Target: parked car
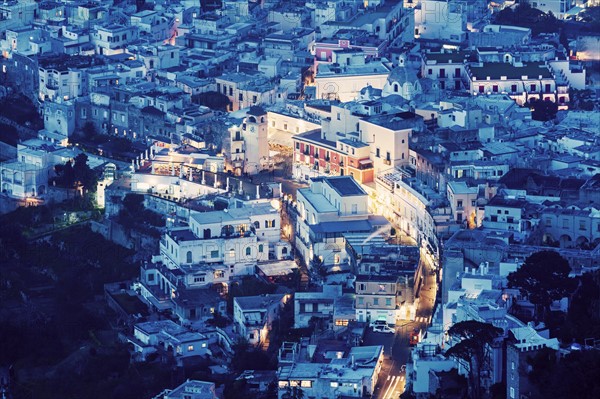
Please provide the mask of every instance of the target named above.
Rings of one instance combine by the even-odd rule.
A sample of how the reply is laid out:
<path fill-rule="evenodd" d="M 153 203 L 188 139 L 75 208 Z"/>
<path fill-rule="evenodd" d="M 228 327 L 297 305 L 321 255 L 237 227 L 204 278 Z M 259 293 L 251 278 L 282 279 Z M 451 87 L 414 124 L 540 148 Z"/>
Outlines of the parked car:
<path fill-rule="evenodd" d="M 382 326 L 388 326 L 388 323 L 384 320 L 374 320 L 376 321 L 372 321 L 369 326 L 371 327 Z"/>
<path fill-rule="evenodd" d="M 373 327 L 373 332 L 384 333 L 395 333 L 395 330 L 387 325 L 377 325 Z"/>

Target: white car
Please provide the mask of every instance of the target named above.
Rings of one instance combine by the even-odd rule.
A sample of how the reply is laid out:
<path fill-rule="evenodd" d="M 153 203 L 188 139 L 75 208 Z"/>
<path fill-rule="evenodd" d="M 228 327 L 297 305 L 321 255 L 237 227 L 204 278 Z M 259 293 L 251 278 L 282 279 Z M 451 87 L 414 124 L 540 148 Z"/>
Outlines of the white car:
<path fill-rule="evenodd" d="M 382 326 L 388 326 L 387 322 L 384 320 L 375 320 L 371 322 L 369 326 L 371 327 Z"/>
<path fill-rule="evenodd" d="M 378 325 L 371 327 L 373 328 L 373 332 L 384 333 L 395 333 L 395 330 L 387 325 Z"/>

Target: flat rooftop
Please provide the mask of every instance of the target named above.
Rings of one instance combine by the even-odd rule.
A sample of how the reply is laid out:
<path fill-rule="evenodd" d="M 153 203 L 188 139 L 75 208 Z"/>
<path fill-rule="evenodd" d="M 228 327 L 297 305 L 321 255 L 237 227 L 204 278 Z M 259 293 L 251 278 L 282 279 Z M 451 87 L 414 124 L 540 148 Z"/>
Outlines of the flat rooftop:
<path fill-rule="evenodd" d="M 351 176 L 337 176 L 325 179 L 325 182 L 337 192 L 341 196 L 348 196 L 367 195 L 365 191 L 361 188 Z"/>

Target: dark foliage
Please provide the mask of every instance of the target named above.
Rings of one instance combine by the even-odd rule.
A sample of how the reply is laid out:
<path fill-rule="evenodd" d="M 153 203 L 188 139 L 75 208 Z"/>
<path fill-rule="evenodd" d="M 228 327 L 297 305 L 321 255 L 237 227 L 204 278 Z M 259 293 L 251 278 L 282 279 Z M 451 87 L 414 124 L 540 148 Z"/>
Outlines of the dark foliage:
<path fill-rule="evenodd" d="M 509 287 L 519 288 L 528 298 L 531 303 L 539 307 L 543 317 L 553 300 L 558 300 L 566 296 L 574 290 L 576 284 L 575 280 L 569 278 L 569 274 L 571 270 L 567 260 L 562 257 L 558 252 L 552 251 L 542 251 L 533 254 L 527 258 L 522 266 L 516 271 L 508 275 L 508 283 Z"/>
<path fill-rule="evenodd" d="M 600 397 L 600 380 L 598 376 L 600 372 L 600 351 L 594 350 L 574 351 L 562 358 L 558 359 L 555 350 L 546 348 L 539 351 L 532 357 L 528 359 L 531 370 L 529 374 L 530 380 L 537 389 L 536 393 L 532 395 L 532 399 L 552 398 L 559 399 L 567 399 L 574 398 L 583 399 Z"/>
<path fill-rule="evenodd" d="M 267 353 L 261 349 L 250 347 L 247 341 L 243 340 L 239 340 L 234 346 L 235 355 L 232 360 L 231 367 L 235 370 L 239 372 L 252 369 L 255 370 L 275 370 L 278 366 Z"/>
<path fill-rule="evenodd" d="M 537 35 L 541 33 L 557 33 L 560 26 L 555 16 L 550 13 L 547 14 L 537 9 L 533 8 L 527 3 L 520 3 L 514 10 L 508 7 L 496 14 L 494 22 L 498 24 L 511 25 L 523 27 L 531 29 L 533 35 Z"/>
<path fill-rule="evenodd" d="M 134 228 L 150 235 L 155 236 L 158 232 L 155 227 L 165 227 L 165 220 L 162 215 L 145 208 L 143 204 L 144 196 L 139 194 L 127 194 L 123 200 L 123 209 L 119 212 L 117 220 L 124 227 L 129 230 L 134 229 Z"/>
<path fill-rule="evenodd" d="M 207 107 L 213 110 L 222 111 L 227 111 L 227 107 L 230 103 L 230 102 L 227 96 L 223 94 L 218 92 L 211 91 L 209 92 L 203 93 L 193 96 L 192 99 L 193 102 Z"/>
<path fill-rule="evenodd" d="M 597 271 L 592 273 L 587 273 L 579 278 L 579 286 L 573 297 L 566 315 L 560 312 L 553 312 L 552 316 L 548 322 L 548 327 L 554 332 L 552 333 L 564 342 L 574 342 L 584 343 L 586 339 L 594 337 L 600 337 L 600 272 Z"/>
<path fill-rule="evenodd" d="M 547 100 L 533 100 L 527 104 L 532 110 L 532 119 L 538 121 L 547 121 L 555 119 L 558 111 L 558 105 L 554 102 Z"/>
<path fill-rule="evenodd" d="M 455 358 L 466 366 L 469 372 L 469 387 L 470 397 L 476 399 L 482 397 L 481 380 L 480 376 L 485 363 L 486 351 L 486 347 L 493 342 L 493 340 L 501 334 L 502 330 L 490 324 L 472 320 L 460 322 L 455 324 L 448 330 L 448 334 L 454 339 L 458 339 L 460 341 L 450 348 L 444 355 Z"/>
<path fill-rule="evenodd" d="M 37 109 L 30 99 L 23 95 L 19 94 L 15 94 L 4 98 L 0 100 L 0 115 L 5 117 L 23 126 L 27 126 L 34 130 L 43 128 L 43 122 Z"/>
<path fill-rule="evenodd" d="M 0 123 L 0 141 L 10 145 L 16 147 L 19 140 L 19 136 L 16 127 L 2 123 Z"/>
<path fill-rule="evenodd" d="M 74 162 L 68 161 L 63 165 L 55 165 L 55 171 L 57 175 L 55 180 L 57 185 L 66 188 L 75 188 L 81 185 L 85 190 L 92 191 L 96 191 L 97 173 L 87 165 L 88 156 L 82 153 L 75 157 Z"/>

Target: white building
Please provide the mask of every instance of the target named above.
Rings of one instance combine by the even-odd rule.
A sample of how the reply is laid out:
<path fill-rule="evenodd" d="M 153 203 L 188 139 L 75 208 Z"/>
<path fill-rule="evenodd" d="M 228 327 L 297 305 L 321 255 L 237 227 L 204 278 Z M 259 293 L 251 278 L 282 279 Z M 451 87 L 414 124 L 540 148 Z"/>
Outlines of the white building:
<path fill-rule="evenodd" d="M 463 4 L 445 1 L 446 0 L 420 0 L 420 6 L 415 7 L 414 12 L 415 39 L 440 40 L 457 43 L 463 42 L 466 38 L 467 20 L 467 14 Z"/>
<path fill-rule="evenodd" d="M 298 214 L 296 230 L 296 246 L 305 263 L 310 267 L 314 260 L 326 267 L 333 267 L 339 269 L 349 261 L 345 246 L 345 240 L 342 233 L 355 232 L 370 232 L 389 224 L 385 218 L 369 215 L 368 206 L 368 195 L 351 176 L 337 176 L 333 177 L 312 179 L 310 188 L 302 188 L 297 190 L 297 208 Z"/>
<path fill-rule="evenodd" d="M 515 61 L 510 54 L 506 54 L 505 62 L 495 63 L 482 63 L 466 66 L 466 72 L 469 83 L 469 92 L 474 95 L 506 94 L 521 106 L 533 100 L 551 101 L 563 105 L 569 102 L 568 81 L 556 80 L 551 70 L 545 63 L 534 62 L 526 63 Z"/>
<path fill-rule="evenodd" d="M 523 199 L 514 199 L 495 196 L 485 205 L 485 216 L 482 223 L 483 227 L 494 230 L 513 231 L 517 234 L 531 229 L 531 221 L 527 220 L 525 209 L 527 202 Z"/>
<path fill-rule="evenodd" d="M 359 50 L 341 49 L 332 52 L 332 64 L 319 64 L 314 80 L 316 88 L 316 98 L 321 99 L 336 99 L 344 102 L 356 99 L 361 90 L 366 86 L 370 86 L 376 89 L 383 89 L 386 84 L 390 69 L 386 59 L 376 60 L 366 60 L 364 52 Z"/>
<path fill-rule="evenodd" d="M 477 202 L 479 191 L 479 187 L 476 186 L 472 187 L 468 186 L 464 181 L 451 181 L 448 183 L 447 194 L 454 219 L 458 224 L 466 224 L 471 228 L 477 227 L 481 224 L 483 213 L 478 211 Z"/>
<path fill-rule="evenodd" d="M 134 346 L 134 350 L 138 355 L 138 360 L 143 361 L 148 354 L 156 352 L 159 347 L 170 353 L 177 358 L 181 358 L 193 356 L 200 356 L 210 353 L 208 347 L 208 338 L 202 334 L 196 332 L 192 332 L 170 320 L 163 320 L 138 323 L 134 325 L 134 336 L 127 339 Z"/>
<path fill-rule="evenodd" d="M 223 277 L 234 275 L 252 274 L 257 261 L 268 260 L 269 247 L 280 240 L 280 213 L 269 204 L 257 204 L 251 207 L 236 208 L 202 213 L 193 213 L 189 219 L 189 227 L 174 228 L 166 232 L 160 244 L 160 250 L 164 264 L 171 268 L 190 266 L 196 264 L 221 264 L 231 267 L 231 274 L 228 270 Z"/>
<path fill-rule="evenodd" d="M 305 397 L 335 398 L 341 395 L 348 397 L 368 397 L 373 393 L 379 377 L 384 357 L 383 346 L 364 346 L 360 347 L 353 347 L 344 358 L 342 353 L 328 363 L 312 363 L 296 361 L 292 364 L 279 367 L 278 376 L 279 399 L 284 399 L 286 394 L 296 387 L 300 388 L 304 393 Z"/>
<path fill-rule="evenodd" d="M 247 340 L 250 345 L 259 345 L 264 343 L 267 339 L 273 323 L 278 317 L 283 307 L 288 300 L 290 296 L 286 294 L 273 294 L 269 295 L 234 297 L 233 308 L 233 315 L 236 332 L 242 337 Z"/>
<path fill-rule="evenodd" d="M 294 328 L 305 328 L 309 326 L 309 322 L 315 317 L 328 320 L 332 319 L 334 313 L 336 300 L 342 296 L 342 285 L 324 285 L 321 292 L 296 292 L 294 296 Z"/>
<path fill-rule="evenodd" d="M 148 38 L 150 41 L 155 42 L 163 41 L 171 38 L 175 33 L 173 29 L 174 24 L 174 20 L 161 15 L 158 12 L 150 10 L 144 10 L 134 14 L 130 18 L 131 26 L 137 27 L 140 33 L 143 38 Z"/>
<path fill-rule="evenodd" d="M 271 79 L 261 73 L 252 75 L 241 73 L 234 73 L 224 74 L 215 78 L 216 86 L 216 91 L 228 97 L 230 104 L 229 111 L 234 112 L 238 110 L 260 105 L 264 106 L 276 104 L 278 85 Z"/>
<path fill-rule="evenodd" d="M 429 379 L 431 371 L 448 371 L 453 368 L 456 368 L 456 362 L 452 359 L 447 357 L 442 354 L 440 346 L 436 343 L 424 342 L 419 342 L 411 352 L 411 357 L 412 363 L 407 364 L 407 384 L 411 384 L 412 392 L 418 395 L 429 394 Z"/>
<path fill-rule="evenodd" d="M 90 43 L 94 45 L 96 53 L 102 55 L 111 55 L 124 53 L 127 45 L 138 38 L 138 28 L 134 26 L 111 25 L 107 26 L 96 26 L 92 32 L 90 39 Z"/>
<path fill-rule="evenodd" d="M 219 398 L 216 393 L 215 384 L 212 382 L 208 382 L 188 379 L 188 380 L 172 390 L 167 389 L 151 399 L 217 399 Z"/>
<path fill-rule="evenodd" d="M 36 197 L 43 195 L 47 192 L 49 178 L 54 176 L 53 168 L 62 158 L 53 156 L 60 148 L 46 141 L 38 139 L 31 139 L 17 145 L 17 158 L 0 164 L 0 184 L 2 193 L 19 198 Z"/>

